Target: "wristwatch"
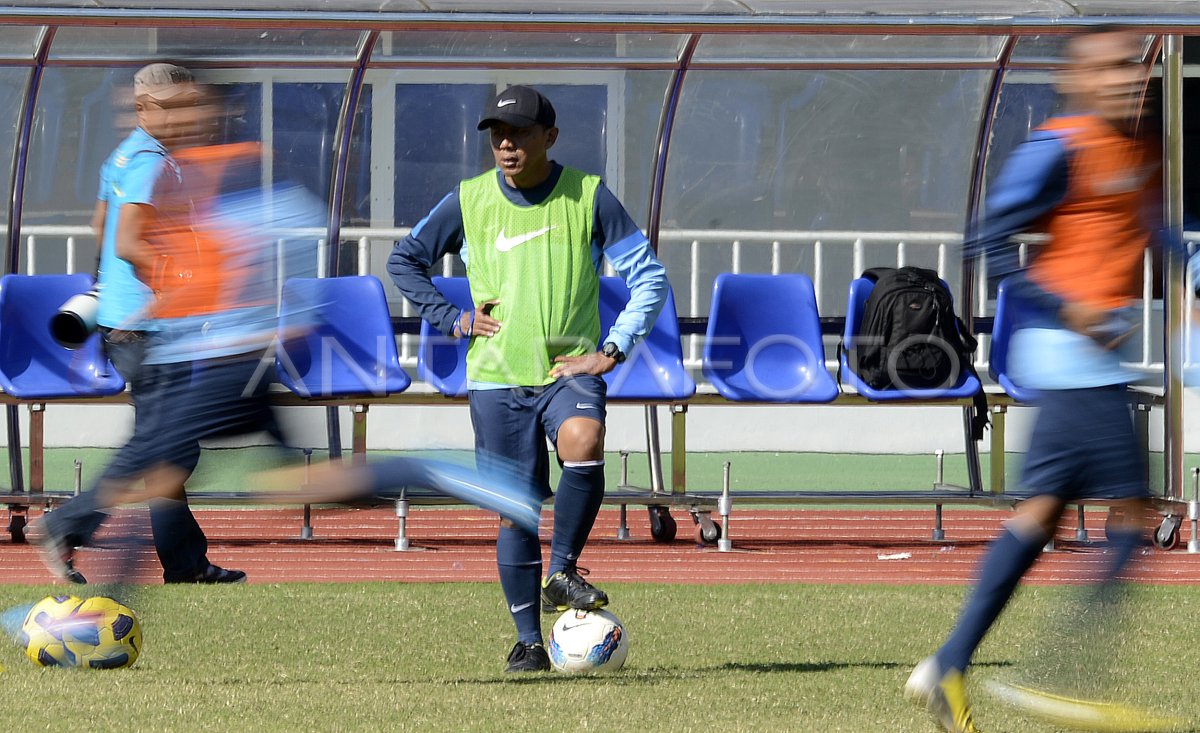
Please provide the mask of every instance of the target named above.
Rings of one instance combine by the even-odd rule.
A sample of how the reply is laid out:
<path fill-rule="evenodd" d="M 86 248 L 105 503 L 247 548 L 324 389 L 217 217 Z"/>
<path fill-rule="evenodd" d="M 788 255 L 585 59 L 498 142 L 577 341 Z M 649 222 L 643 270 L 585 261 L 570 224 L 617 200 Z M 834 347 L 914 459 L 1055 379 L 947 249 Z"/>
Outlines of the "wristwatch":
<path fill-rule="evenodd" d="M 622 363 L 626 360 L 626 356 L 614 342 L 607 342 L 602 346 L 601 353 L 605 356 L 615 360 L 618 364 Z"/>

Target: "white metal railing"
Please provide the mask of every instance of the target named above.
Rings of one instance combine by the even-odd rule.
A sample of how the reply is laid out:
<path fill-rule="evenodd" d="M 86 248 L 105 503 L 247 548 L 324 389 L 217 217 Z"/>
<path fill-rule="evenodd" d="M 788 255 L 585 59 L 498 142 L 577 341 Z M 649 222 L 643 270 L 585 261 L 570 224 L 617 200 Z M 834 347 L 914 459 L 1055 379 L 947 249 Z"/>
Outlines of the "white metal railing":
<path fill-rule="evenodd" d="M 768 255 L 757 259 L 767 265 L 750 271 L 777 273 L 795 271 L 784 266 L 785 253 L 802 252 L 811 254 L 811 269 L 804 270 L 812 278 L 818 303 L 826 305 L 825 311 L 841 314 L 849 282 L 869 266 L 900 266 L 917 262 L 933 267 L 948 281 L 955 284 L 959 276 L 948 269 L 959 260 L 954 251 L 962 242 L 958 232 L 866 231 L 735 230 L 668 229 L 660 232 L 659 248 L 672 274 L 680 316 L 707 316 L 711 282 L 702 265 L 701 252 L 722 246 L 729 249 L 728 265 L 719 271 L 742 272 L 750 249 L 765 249 Z M 375 274 L 385 282 L 393 308 L 402 316 L 414 316 L 411 305 L 392 289 L 382 265 L 395 242 L 411 232 L 408 227 L 346 227 L 340 232 L 343 241 L 357 244 L 358 274 Z M 24 227 L 23 270 L 31 275 L 38 272 L 38 251 L 48 247 L 63 247 L 67 273 L 92 270 L 92 264 L 79 262 L 80 240 L 95 241 L 89 226 L 33 225 Z M 1164 367 L 1154 354 L 1162 319 L 1162 303 L 1153 299 L 1153 259 L 1147 252 L 1143 264 L 1141 369 L 1160 370 Z M 975 316 L 988 316 L 994 308 L 994 300 L 989 297 L 986 262 L 982 262 L 976 278 Z M 289 231 L 288 235 L 316 241 L 316 273 L 324 276 L 327 246 L 322 229 Z M 1195 300 L 1189 271 L 1183 352 L 1189 367 Z M 685 366 L 699 371 L 703 336 L 685 337 Z M 400 341 L 401 363 L 409 368 L 416 364 L 416 336 L 403 336 Z M 977 368 L 987 370 L 988 340 L 984 335 L 977 353 Z M 1200 232 L 1185 232 L 1184 237 L 1191 253 L 1200 245 Z M 453 274 L 454 262 L 446 258 L 441 269 L 446 276 Z M 1031 244 L 1036 245 L 1037 237 L 1020 246 L 1023 263 Z M 826 364 L 835 369 L 836 363 L 830 358 Z M 683 264 L 687 273 L 677 271 Z M 833 262 L 840 258 L 841 268 Z"/>

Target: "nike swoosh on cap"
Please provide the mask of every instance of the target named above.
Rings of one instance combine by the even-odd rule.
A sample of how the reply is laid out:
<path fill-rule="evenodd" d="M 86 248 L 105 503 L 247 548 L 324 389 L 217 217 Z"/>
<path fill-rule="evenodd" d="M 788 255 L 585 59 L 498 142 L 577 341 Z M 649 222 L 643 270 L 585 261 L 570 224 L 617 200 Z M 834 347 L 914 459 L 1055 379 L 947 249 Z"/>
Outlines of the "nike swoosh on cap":
<path fill-rule="evenodd" d="M 510 605 L 509 609 L 511 613 L 517 613 L 523 610 L 532 606 L 533 604 L 532 602 L 528 602 L 520 605 L 512 604 Z"/>
<path fill-rule="evenodd" d="M 498 101 L 496 106 L 499 108 L 511 105 L 516 103 L 518 101 L 515 99 L 507 99 Z"/>
<path fill-rule="evenodd" d="M 524 234 L 511 237 L 506 236 L 504 229 L 502 228 L 495 241 L 496 249 L 502 252 L 506 252 L 511 250 L 517 246 L 528 242 L 541 236 L 556 228 L 556 226 L 550 226 L 535 231 Z"/>

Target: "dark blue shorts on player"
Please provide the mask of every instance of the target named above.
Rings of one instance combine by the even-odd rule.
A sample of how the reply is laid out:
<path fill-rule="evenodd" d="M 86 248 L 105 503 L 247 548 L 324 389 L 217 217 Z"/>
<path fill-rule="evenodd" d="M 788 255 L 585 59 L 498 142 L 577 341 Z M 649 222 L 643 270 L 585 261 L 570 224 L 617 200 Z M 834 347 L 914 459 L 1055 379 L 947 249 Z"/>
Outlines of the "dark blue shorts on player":
<path fill-rule="evenodd" d="M 1083 389 L 1042 391 L 1034 404 L 1039 408 L 1022 474 L 1022 486 L 1034 495 L 1050 494 L 1066 501 L 1078 499 L 1123 499 L 1149 497 L 1145 459 L 1135 431 L 1130 398 L 1124 384 Z"/>
<path fill-rule="evenodd" d="M 574 375 L 545 386 L 471 390 L 469 394 L 470 413 L 476 437 L 476 459 L 479 470 L 486 473 L 494 462 L 506 470 L 519 472 L 543 499 L 550 497 L 549 478 L 549 458 L 545 439 L 557 444 L 558 431 L 567 420 L 574 417 L 590 418 L 603 424 L 605 419 L 607 385 L 601 377 L 590 375 Z"/>

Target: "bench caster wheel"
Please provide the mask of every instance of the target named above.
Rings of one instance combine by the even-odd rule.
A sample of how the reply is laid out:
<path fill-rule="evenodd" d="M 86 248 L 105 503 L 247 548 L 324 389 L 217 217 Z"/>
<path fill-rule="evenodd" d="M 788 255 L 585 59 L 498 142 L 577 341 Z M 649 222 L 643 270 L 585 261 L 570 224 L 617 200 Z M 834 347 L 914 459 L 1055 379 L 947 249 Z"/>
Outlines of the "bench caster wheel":
<path fill-rule="evenodd" d="M 692 517 L 695 524 L 693 534 L 696 544 L 701 545 L 714 545 L 720 540 L 723 535 L 722 529 L 720 524 L 712 520 L 709 513 L 706 512 L 702 513 L 693 513 Z"/>
<path fill-rule="evenodd" d="M 1166 516 L 1155 532 L 1153 538 L 1153 543 L 1156 548 L 1161 550 L 1168 551 L 1175 549 L 1179 545 L 1180 539 L 1180 534 L 1181 518 L 1173 516 Z"/>
<path fill-rule="evenodd" d="M 675 539 L 677 531 L 677 524 L 666 506 L 650 506 L 648 510 L 651 536 L 655 542 L 668 543 Z"/>

